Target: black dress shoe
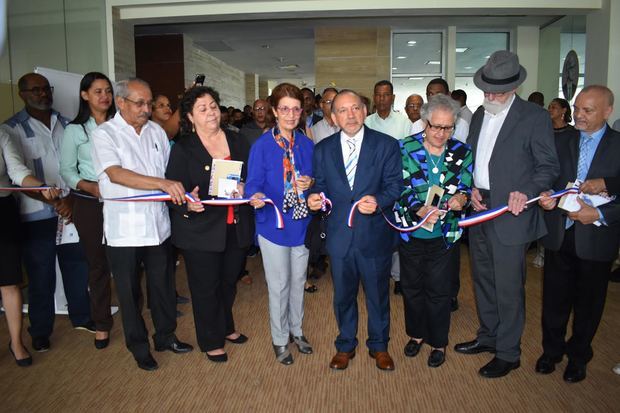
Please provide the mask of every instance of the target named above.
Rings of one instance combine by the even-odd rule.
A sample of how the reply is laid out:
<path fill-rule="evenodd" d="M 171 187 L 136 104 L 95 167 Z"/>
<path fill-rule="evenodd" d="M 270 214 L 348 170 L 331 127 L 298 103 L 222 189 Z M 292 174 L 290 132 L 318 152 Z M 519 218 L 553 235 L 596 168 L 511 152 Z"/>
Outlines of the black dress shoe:
<path fill-rule="evenodd" d="M 489 378 L 497 378 L 502 377 L 506 375 L 512 370 L 516 369 L 520 367 L 520 361 L 511 362 L 507 361 L 494 357 L 493 359 L 479 370 L 479 374 L 484 377 Z"/>
<path fill-rule="evenodd" d="M 26 367 L 31 366 L 33 361 L 32 357 L 25 347 L 24 349 L 28 355 L 28 357 L 21 359 L 17 359 L 12 349 L 11 345 L 11 341 L 9 341 L 9 350 L 14 359 L 16 363 L 19 367 Z"/>
<path fill-rule="evenodd" d="M 569 360 L 565 371 L 563 375 L 564 381 L 571 383 L 576 383 L 581 381 L 586 378 L 586 365 Z"/>
<path fill-rule="evenodd" d="M 402 290 L 400 281 L 395 281 L 394 286 L 394 294 L 397 295 L 402 295 Z"/>
<path fill-rule="evenodd" d="M 450 306 L 450 311 L 453 312 L 457 311 L 459 307 L 458 298 L 456 297 L 451 297 Z"/>
<path fill-rule="evenodd" d="M 213 362 L 220 363 L 229 361 L 228 360 L 228 358 L 227 353 L 214 355 L 211 355 L 207 353 L 206 354 L 207 359 Z"/>
<path fill-rule="evenodd" d="M 429 367 L 431 367 L 435 368 L 441 366 L 445 361 L 445 352 L 441 350 L 437 349 L 434 349 L 430 354 L 427 363 Z"/>
<path fill-rule="evenodd" d="M 249 340 L 248 337 L 242 334 L 239 334 L 238 338 L 232 339 L 226 337 L 225 340 L 235 344 L 241 344 L 245 343 Z"/>
<path fill-rule="evenodd" d="M 176 354 L 192 352 L 193 348 L 194 347 L 189 344 L 181 342 L 176 338 L 168 345 L 166 346 L 155 346 L 155 350 L 159 352 L 167 351 L 171 351 Z"/>
<path fill-rule="evenodd" d="M 45 352 L 49 350 L 50 348 L 50 342 L 49 338 L 45 337 L 33 337 L 32 340 L 32 345 L 33 349 L 37 352 Z"/>
<path fill-rule="evenodd" d="M 476 354 L 484 352 L 495 353 L 495 349 L 494 347 L 482 344 L 476 339 L 472 341 L 456 344 L 454 348 L 455 351 L 464 354 Z"/>
<path fill-rule="evenodd" d="M 404 348 L 404 352 L 405 356 L 410 357 L 415 357 L 419 352 L 423 343 L 423 341 L 418 342 L 414 339 L 410 339 Z"/>
<path fill-rule="evenodd" d="M 96 349 L 103 349 L 107 347 L 108 347 L 110 341 L 109 337 L 105 339 L 95 339 L 94 342 Z"/>
<path fill-rule="evenodd" d="M 147 356 L 142 359 L 136 359 L 137 364 L 139 368 L 148 371 L 153 371 L 158 369 L 158 365 L 156 361 L 152 356 L 150 353 Z"/>
<path fill-rule="evenodd" d="M 537 361 L 536 363 L 535 370 L 537 373 L 544 374 L 549 374 L 555 371 L 555 365 L 562 361 L 562 356 L 557 357 L 553 357 L 543 353 Z"/>

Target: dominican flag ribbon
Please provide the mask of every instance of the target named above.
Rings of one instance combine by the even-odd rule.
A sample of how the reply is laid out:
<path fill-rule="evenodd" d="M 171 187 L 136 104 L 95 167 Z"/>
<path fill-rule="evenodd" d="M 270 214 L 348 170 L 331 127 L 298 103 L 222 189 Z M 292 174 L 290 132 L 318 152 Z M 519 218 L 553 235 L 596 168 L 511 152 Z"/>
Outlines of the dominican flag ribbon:
<path fill-rule="evenodd" d="M 15 192 L 41 192 L 53 188 L 49 186 L 40 186 L 38 187 L 0 187 L 0 191 Z"/>
<path fill-rule="evenodd" d="M 157 193 L 115 198 L 105 198 L 104 201 L 129 202 L 160 202 L 171 201 L 172 197 L 168 194 L 164 192 Z M 252 199 L 246 198 L 224 199 L 210 199 L 198 201 L 188 193 L 185 193 L 185 199 L 189 202 L 195 203 L 200 201 L 203 205 L 214 206 L 231 206 L 249 204 Z M 263 198 L 262 201 L 272 206 L 276 215 L 276 225 L 278 229 L 284 229 L 284 221 L 281 212 L 272 200 L 268 198 Z"/>
<path fill-rule="evenodd" d="M 321 198 L 321 211 L 323 212 L 327 212 L 327 216 L 331 213 L 332 207 L 332 203 L 330 199 L 326 197 L 324 193 L 322 192 L 319 194 Z"/>
<path fill-rule="evenodd" d="M 460 220 L 458 225 L 463 228 L 479 224 L 493 219 L 498 217 L 502 215 L 508 211 L 508 205 L 499 207 L 476 214 Z M 577 194 L 580 190 L 577 188 L 568 188 L 554 193 L 549 196 L 552 198 L 559 198 L 567 194 L 572 193 Z M 536 202 L 542 197 L 540 196 L 527 200 L 526 205 L 528 205 Z"/>

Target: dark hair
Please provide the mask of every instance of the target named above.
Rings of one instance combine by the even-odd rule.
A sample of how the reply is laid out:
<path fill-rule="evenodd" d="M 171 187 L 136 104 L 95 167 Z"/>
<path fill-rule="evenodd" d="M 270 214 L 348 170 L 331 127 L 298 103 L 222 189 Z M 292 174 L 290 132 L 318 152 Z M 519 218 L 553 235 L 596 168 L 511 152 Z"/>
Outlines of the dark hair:
<path fill-rule="evenodd" d="M 373 90 L 374 91 L 376 91 L 377 87 L 384 86 L 389 86 L 390 90 L 390 93 L 393 94 L 393 85 L 390 81 L 386 80 L 382 80 L 375 83 Z"/>
<path fill-rule="evenodd" d="M 537 104 L 544 107 L 544 97 L 543 93 L 536 91 L 530 94 L 527 100 L 530 102 Z"/>
<path fill-rule="evenodd" d="M 338 93 L 338 90 L 334 87 L 328 87 L 323 90 L 323 95 L 329 91 L 334 91 L 332 92 Z"/>
<path fill-rule="evenodd" d="M 89 72 L 82 78 L 80 83 L 79 106 L 78 114 L 70 123 L 84 126 L 92 114 L 90 108 L 88 101 L 82 98 L 81 92 L 87 92 L 95 81 L 101 79 L 107 81 L 112 91 L 112 95 L 114 95 L 113 84 L 105 74 L 98 72 Z M 113 97 L 111 104 L 106 113 L 106 120 L 111 118 L 116 114 L 116 109 Z"/>
<path fill-rule="evenodd" d="M 572 120 L 572 111 L 569 103 L 566 99 L 560 98 L 555 98 L 550 102 L 555 102 L 559 105 L 564 109 L 566 109 L 566 110 L 563 117 L 566 123 L 570 123 Z"/>
<path fill-rule="evenodd" d="M 444 89 L 446 94 L 450 93 L 450 91 L 449 86 L 446 80 L 442 78 L 434 78 L 428 83 L 427 88 L 427 90 L 429 86 L 433 84 L 437 84 L 442 86 Z"/>
<path fill-rule="evenodd" d="M 224 113 L 224 112 L 228 113 L 228 110 L 226 106 L 219 105 L 221 106 L 219 106 L 220 112 Z"/>
<path fill-rule="evenodd" d="M 181 116 L 180 121 L 180 126 L 181 134 L 185 134 L 190 133 L 192 129 L 192 125 L 187 116 L 192 111 L 197 99 L 202 97 L 208 94 L 219 106 L 220 100 L 219 93 L 211 87 L 205 86 L 199 86 L 189 89 L 184 95 L 179 104 L 180 112 Z"/>
<path fill-rule="evenodd" d="M 461 89 L 456 89 L 451 92 L 451 97 L 454 99 L 463 99 L 463 102 L 466 103 L 467 99 L 467 95 L 465 91 Z"/>

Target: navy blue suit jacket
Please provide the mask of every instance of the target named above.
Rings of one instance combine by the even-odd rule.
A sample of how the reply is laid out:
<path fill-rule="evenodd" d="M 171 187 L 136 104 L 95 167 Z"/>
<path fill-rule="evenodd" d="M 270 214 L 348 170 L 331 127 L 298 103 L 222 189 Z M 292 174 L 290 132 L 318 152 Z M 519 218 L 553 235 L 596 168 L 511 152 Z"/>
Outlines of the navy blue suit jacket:
<path fill-rule="evenodd" d="M 397 232 L 390 228 L 379 211 L 369 215 L 355 213 L 353 229 L 347 226 L 348 214 L 353 203 L 366 195 L 375 196 L 381 209 L 389 216 L 395 201 L 399 198 L 402 191 L 402 162 L 398 142 L 390 136 L 364 126 L 364 135 L 356 171 L 353 190 L 349 186 L 345 171 L 339 132 L 323 140 L 314 147 L 313 168 L 316 180 L 312 192 L 323 192 L 333 202 L 333 209 L 328 218 L 326 232 L 327 249 L 330 255 L 339 258 L 344 257 L 352 246 L 357 247 L 366 257 L 377 257 L 385 254 L 390 255 L 398 241 Z"/>

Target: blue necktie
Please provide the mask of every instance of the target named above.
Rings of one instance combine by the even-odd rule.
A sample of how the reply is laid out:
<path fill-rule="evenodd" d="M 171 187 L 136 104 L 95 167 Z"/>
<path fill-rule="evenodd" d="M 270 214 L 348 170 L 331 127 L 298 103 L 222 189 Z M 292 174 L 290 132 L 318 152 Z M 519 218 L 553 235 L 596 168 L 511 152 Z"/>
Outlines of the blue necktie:
<path fill-rule="evenodd" d="M 589 156 L 589 153 L 592 140 L 593 140 L 591 136 L 587 135 L 583 135 L 580 139 L 579 150 L 579 154 L 577 168 L 577 174 L 576 178 L 583 182 L 586 179 L 588 170 L 587 160 Z M 573 225 L 574 221 L 568 218 L 567 219 L 565 227 L 567 229 Z"/>
<path fill-rule="evenodd" d="M 347 139 L 347 144 L 349 148 L 349 153 L 346 161 L 345 168 L 346 173 L 349 185 L 352 190 L 353 187 L 355 175 L 357 163 L 356 146 L 354 139 Z"/>

